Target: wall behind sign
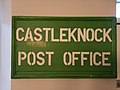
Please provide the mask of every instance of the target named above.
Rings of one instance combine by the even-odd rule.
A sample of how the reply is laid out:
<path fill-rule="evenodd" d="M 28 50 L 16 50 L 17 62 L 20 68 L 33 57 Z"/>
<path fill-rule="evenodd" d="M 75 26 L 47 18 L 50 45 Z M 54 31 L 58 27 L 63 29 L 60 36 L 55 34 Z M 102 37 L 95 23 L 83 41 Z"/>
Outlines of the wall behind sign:
<path fill-rule="evenodd" d="M 91 1 L 87 0 L 88 1 L 84 0 L 33 0 L 35 1 L 31 0 L 12 0 L 12 15 L 21 15 L 19 16 L 24 15 L 31 16 L 35 15 L 34 16 L 38 15 L 39 16 L 66 16 L 64 15 L 71 16 L 115 16 L 115 4 L 116 0 L 89 0 Z"/>
<path fill-rule="evenodd" d="M 117 79 L 120 80 L 120 38 L 119 40 L 120 36 L 120 25 L 117 25 L 117 65 L 118 77 Z M 120 88 L 116 89 L 119 90 L 120 90 Z"/>
<path fill-rule="evenodd" d="M 11 63 L 11 26 L 10 22 L 12 21 L 10 21 L 11 15 L 11 0 L 0 0 L 0 90 L 10 90 L 11 88 L 11 81 L 10 83 L 11 79 L 10 81 L 11 77 L 11 67 L 10 69 Z"/>

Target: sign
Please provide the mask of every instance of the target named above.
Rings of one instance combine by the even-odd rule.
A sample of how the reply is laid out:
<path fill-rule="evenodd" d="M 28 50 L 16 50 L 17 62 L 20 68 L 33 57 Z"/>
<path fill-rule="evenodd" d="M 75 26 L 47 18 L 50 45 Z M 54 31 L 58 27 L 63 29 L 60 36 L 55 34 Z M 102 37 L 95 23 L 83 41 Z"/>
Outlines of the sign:
<path fill-rule="evenodd" d="M 117 62 L 116 43 L 116 18 L 114 17 L 49 17 L 29 16 L 13 16 L 12 19 L 12 79 L 19 78 L 115 78 L 117 77 L 116 60 Z"/>

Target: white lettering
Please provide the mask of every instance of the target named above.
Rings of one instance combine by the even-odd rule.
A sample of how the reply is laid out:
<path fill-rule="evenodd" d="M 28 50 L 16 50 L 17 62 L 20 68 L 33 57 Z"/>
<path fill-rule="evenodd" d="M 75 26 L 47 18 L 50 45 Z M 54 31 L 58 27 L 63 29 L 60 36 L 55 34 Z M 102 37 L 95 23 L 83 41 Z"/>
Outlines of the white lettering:
<path fill-rule="evenodd" d="M 54 29 L 53 27 L 51 30 L 51 41 L 55 42 L 59 42 L 59 39 L 55 39 L 55 38 L 54 34 L 55 36 Z"/>
<path fill-rule="evenodd" d="M 42 57 L 46 55 L 42 52 L 38 52 L 37 55 L 37 57 L 39 61 L 37 61 L 37 64 L 40 65 L 44 65 L 45 61 L 46 60 Z M 40 57 L 40 55 L 41 55 L 41 56 Z"/>
<path fill-rule="evenodd" d="M 77 41 L 75 37 L 74 34 L 77 30 L 77 28 L 74 28 L 71 32 L 71 28 L 69 28 L 68 35 L 68 41 L 71 41 L 71 36 L 74 41 L 74 42 L 78 42 Z"/>
<path fill-rule="evenodd" d="M 95 52 L 93 56 L 94 59 L 93 60 L 95 65 L 97 66 L 101 65 L 101 61 L 97 62 L 96 61 L 97 59 L 96 58 L 97 56 L 101 56 L 102 55 L 98 52 Z"/>
<path fill-rule="evenodd" d="M 90 53 L 88 52 L 81 52 L 81 65 L 83 66 L 84 65 L 84 61 L 88 59 L 87 58 L 83 56 L 86 54 L 86 55 Z"/>
<path fill-rule="evenodd" d="M 23 32 L 24 32 L 24 29 L 22 28 L 18 28 L 16 31 L 16 39 L 19 41 L 23 41 L 24 39 L 24 37 L 19 37 L 20 35 L 20 31 Z"/>
<path fill-rule="evenodd" d="M 25 40 L 23 41 L 27 41 L 29 38 L 31 41 L 35 41 L 33 40 L 32 31 L 31 33 L 30 28 L 27 28 L 26 35 L 25 36 Z"/>
<path fill-rule="evenodd" d="M 66 28 L 60 28 L 60 42 L 67 42 L 68 40 L 63 37 L 66 37 L 66 34 L 64 32 L 69 30 Z"/>
<path fill-rule="evenodd" d="M 47 43 L 48 39 L 48 35 L 49 37 L 48 32 L 51 31 L 51 28 L 43 28 L 43 29 L 45 32 L 45 40 Z"/>
<path fill-rule="evenodd" d="M 109 33 L 110 33 L 112 29 L 110 27 L 106 32 L 106 28 L 104 28 L 103 31 L 103 42 L 106 42 L 106 38 L 110 41 L 108 42 L 112 42 L 111 37 L 110 39 Z"/>
<path fill-rule="evenodd" d="M 110 55 L 110 52 L 103 52 L 102 55 L 102 62 L 103 66 L 111 66 L 111 64 L 109 63 L 104 62 L 109 60 L 108 57 L 105 57 Z"/>
<path fill-rule="evenodd" d="M 80 52 L 72 52 L 72 63 L 73 67 L 75 64 L 75 60 L 79 60 L 77 59 L 79 58 L 74 56 L 80 54 Z"/>
<path fill-rule="evenodd" d="M 29 52 L 27 58 L 28 60 L 27 61 L 29 65 L 34 65 L 36 62 L 36 57 L 34 52 Z M 32 61 L 31 59 L 32 56 Z M 31 64 L 31 62 L 32 62 L 32 63 Z"/>
<path fill-rule="evenodd" d="M 18 65 L 21 65 L 21 61 L 26 59 L 26 53 L 24 52 L 18 52 Z"/>
<path fill-rule="evenodd" d="M 101 36 L 98 40 L 98 31 L 102 33 L 103 31 L 99 28 L 95 30 L 95 39 L 97 42 L 101 42 L 103 39 Z"/>
<path fill-rule="evenodd" d="M 46 52 L 46 53 L 48 56 L 48 65 L 51 65 L 51 62 L 52 58 L 51 58 L 54 53 L 55 52 Z"/>
<path fill-rule="evenodd" d="M 37 28 L 34 30 L 34 34 L 37 36 L 33 38 L 35 39 L 33 40 L 37 41 L 41 41 L 42 39 L 42 35 L 38 32 L 42 32 L 43 31 L 39 28 Z"/>
<path fill-rule="evenodd" d="M 88 41 L 92 42 L 94 39 L 94 30 L 92 28 L 88 28 L 90 29 L 87 29 L 86 36 Z M 91 40 L 90 37 L 90 35 L 91 36 Z M 90 34 L 91 31 L 91 35 Z"/>
<path fill-rule="evenodd" d="M 70 65 L 72 62 L 71 57 L 71 53 L 69 52 L 65 52 L 63 56 L 63 61 L 65 65 Z M 67 61 L 67 55 L 68 57 L 68 64 Z"/>

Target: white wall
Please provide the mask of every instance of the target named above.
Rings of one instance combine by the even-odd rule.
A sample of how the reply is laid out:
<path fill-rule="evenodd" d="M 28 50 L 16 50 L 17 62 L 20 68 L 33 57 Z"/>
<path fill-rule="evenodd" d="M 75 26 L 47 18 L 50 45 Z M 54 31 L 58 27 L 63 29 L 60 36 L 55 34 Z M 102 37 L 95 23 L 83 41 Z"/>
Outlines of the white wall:
<path fill-rule="evenodd" d="M 118 65 L 117 67 L 118 71 L 117 69 L 118 73 L 118 79 L 120 79 L 120 25 L 118 25 L 117 28 L 117 61 Z"/>
<path fill-rule="evenodd" d="M 71 16 L 115 16 L 115 4 L 116 0 L 12 0 L 12 15 L 29 15 L 29 16 L 31 15 L 46 16 L 50 15 L 55 16 L 57 15 L 62 16 L 66 16 L 64 15 Z"/>
<path fill-rule="evenodd" d="M 11 77 L 11 71 L 10 73 L 11 67 L 10 69 L 11 59 L 10 54 L 11 48 L 10 50 L 11 46 L 10 42 L 11 40 L 11 28 L 10 30 L 11 26 L 10 24 L 11 12 L 11 0 L 0 0 L 0 90 L 10 90 L 11 86 L 10 82 L 11 80 L 10 81 Z"/>
<path fill-rule="evenodd" d="M 117 69 L 118 74 L 118 78 L 116 79 L 120 80 L 120 25 L 118 25 L 117 28 L 117 67 L 118 71 Z M 120 90 L 120 88 L 116 89 L 119 90 Z"/>

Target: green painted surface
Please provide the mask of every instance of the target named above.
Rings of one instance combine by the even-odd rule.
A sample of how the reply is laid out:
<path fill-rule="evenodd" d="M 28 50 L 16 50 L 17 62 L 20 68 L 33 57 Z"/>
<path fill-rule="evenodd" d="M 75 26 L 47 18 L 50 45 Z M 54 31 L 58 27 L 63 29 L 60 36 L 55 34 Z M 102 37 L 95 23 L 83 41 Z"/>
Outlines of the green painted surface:
<path fill-rule="evenodd" d="M 116 18 L 114 17 L 50 17 L 28 16 L 13 16 L 12 19 L 12 75 L 12 79 L 17 78 L 116 78 L 117 76 L 117 63 L 116 65 L 117 58 L 117 54 L 116 50 L 117 46 L 116 41 Z"/>

